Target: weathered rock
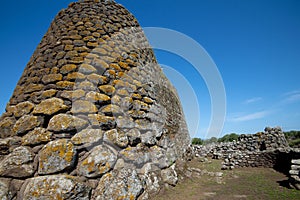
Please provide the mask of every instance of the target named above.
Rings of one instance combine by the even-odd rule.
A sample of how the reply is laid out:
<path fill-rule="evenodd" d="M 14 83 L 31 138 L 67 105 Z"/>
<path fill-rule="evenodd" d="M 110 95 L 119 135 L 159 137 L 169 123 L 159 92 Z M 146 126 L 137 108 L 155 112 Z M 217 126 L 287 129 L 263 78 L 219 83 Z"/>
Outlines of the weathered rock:
<path fill-rule="evenodd" d="M 8 200 L 12 199 L 12 196 L 10 191 L 9 190 L 9 184 L 7 182 L 0 180 L 0 199 L 3 200 Z"/>
<path fill-rule="evenodd" d="M 150 154 L 149 154 L 147 149 L 143 147 L 138 146 L 136 147 L 128 147 L 125 149 L 124 149 L 119 153 L 122 158 L 127 162 L 133 164 L 137 167 L 140 168 L 145 164 L 150 161 Z"/>
<path fill-rule="evenodd" d="M 14 116 L 18 118 L 19 117 L 21 117 L 30 113 L 34 107 L 34 104 L 30 102 L 26 101 L 27 102 L 19 103 L 20 104 L 16 105 L 16 108 L 14 112 Z"/>
<path fill-rule="evenodd" d="M 116 163 L 117 157 L 112 150 L 110 150 L 107 146 L 101 145 L 94 147 L 89 153 L 88 157 L 81 162 L 80 163 L 78 167 L 78 173 L 83 176 L 89 177 L 90 178 L 99 177 L 107 172 L 111 169 L 112 169 L 115 163 Z"/>
<path fill-rule="evenodd" d="M 119 171 L 113 171 L 103 176 L 100 181 L 98 185 L 98 186 L 94 192 L 93 197 L 96 200 L 104 200 L 125 199 L 135 199 L 140 195 L 141 195 L 143 187 L 141 181 L 137 175 L 136 171 L 133 169 L 128 169 L 124 168 Z"/>
<path fill-rule="evenodd" d="M 83 130 L 72 137 L 71 140 L 75 145 L 82 145 L 87 148 L 94 144 L 96 144 L 100 142 L 102 140 L 103 136 L 103 131 L 100 129 L 85 129 Z"/>
<path fill-rule="evenodd" d="M 68 106 L 64 105 L 64 101 L 58 98 L 54 98 L 56 97 L 42 101 L 39 105 L 37 105 L 33 111 L 33 114 L 37 114 L 52 115 L 56 113 L 64 111 L 68 109 Z"/>
<path fill-rule="evenodd" d="M 14 132 L 17 134 L 23 134 L 37 127 L 41 124 L 41 121 L 39 121 L 37 116 L 24 115 L 24 116 L 19 119 L 15 124 L 13 128 Z"/>
<path fill-rule="evenodd" d="M 14 126 L 16 121 L 14 118 L 10 117 L 8 117 L 4 118 L 4 119 L 0 121 L 0 138 L 2 138 L 16 135 L 15 131 L 13 129 Z"/>
<path fill-rule="evenodd" d="M 51 140 L 52 133 L 43 128 L 35 128 L 34 130 L 29 132 L 29 133 L 22 137 L 22 145 L 30 145 L 30 146 L 48 142 Z"/>
<path fill-rule="evenodd" d="M 33 175 L 35 171 L 36 166 L 35 168 L 33 161 L 34 159 L 34 155 L 29 147 L 22 147 L 15 148 L 13 152 L 6 156 L 4 158 L 0 163 L 0 176 L 12 177 L 19 178 L 28 177 Z"/>
<path fill-rule="evenodd" d="M 114 129 L 110 130 L 106 132 L 105 131 L 104 137 L 104 141 L 113 143 L 114 144 L 122 148 L 123 148 L 127 147 L 128 143 L 128 139 L 127 135 L 123 132 L 119 130 L 119 132 L 117 129 Z"/>
<path fill-rule="evenodd" d="M 162 170 L 161 173 L 162 180 L 166 183 L 168 183 L 170 185 L 175 186 L 178 180 L 177 174 L 175 170 L 175 164 L 173 165 L 169 168 Z"/>
<path fill-rule="evenodd" d="M 58 114 L 51 118 L 51 119 L 48 125 L 48 130 L 57 132 L 68 131 L 80 130 L 86 126 L 87 126 L 88 122 L 84 120 L 74 116 L 66 114 Z"/>
<path fill-rule="evenodd" d="M 89 101 L 82 100 L 78 100 L 74 102 L 73 103 L 71 112 L 75 114 L 80 113 L 96 113 L 98 110 L 94 103 Z"/>
<path fill-rule="evenodd" d="M 76 157 L 77 153 L 75 148 L 73 144 L 69 141 L 65 139 L 62 139 L 50 142 L 46 145 L 44 147 L 40 152 L 39 157 L 39 164 L 38 173 L 42 175 L 57 173 L 70 168 L 74 167 Z"/>
<path fill-rule="evenodd" d="M 66 175 L 52 175 L 50 176 L 44 176 L 28 179 L 24 185 L 22 196 L 22 199 L 26 200 L 41 199 L 52 199 L 67 200 L 71 199 L 82 200 L 88 200 L 91 192 L 91 188 L 77 180 L 77 178 L 72 176 Z"/>

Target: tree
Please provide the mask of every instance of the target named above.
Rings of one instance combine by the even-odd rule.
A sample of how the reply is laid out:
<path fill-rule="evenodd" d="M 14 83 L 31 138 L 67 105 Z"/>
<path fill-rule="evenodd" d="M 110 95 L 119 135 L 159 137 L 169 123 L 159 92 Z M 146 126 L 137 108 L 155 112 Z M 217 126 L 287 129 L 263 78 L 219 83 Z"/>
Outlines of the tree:
<path fill-rule="evenodd" d="M 192 144 L 195 145 L 202 145 L 203 144 L 203 140 L 199 138 L 193 138 L 192 140 Z"/>

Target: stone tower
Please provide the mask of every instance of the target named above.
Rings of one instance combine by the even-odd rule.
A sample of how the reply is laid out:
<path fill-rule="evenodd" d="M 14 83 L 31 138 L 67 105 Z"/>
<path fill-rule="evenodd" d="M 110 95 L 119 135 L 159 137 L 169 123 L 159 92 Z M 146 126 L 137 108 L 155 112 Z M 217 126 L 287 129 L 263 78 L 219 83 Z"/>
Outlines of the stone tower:
<path fill-rule="evenodd" d="M 68 8 L 59 12 L 28 63 L 0 120 L 0 199 L 102 199 L 147 199 L 154 195 L 166 184 L 175 185 L 178 180 L 175 169 L 176 160 L 180 159 L 189 144 L 189 137 L 179 99 L 176 92 L 161 70 L 137 20 L 122 6 L 112 1 L 102 0 L 85 0 L 70 4 Z"/>

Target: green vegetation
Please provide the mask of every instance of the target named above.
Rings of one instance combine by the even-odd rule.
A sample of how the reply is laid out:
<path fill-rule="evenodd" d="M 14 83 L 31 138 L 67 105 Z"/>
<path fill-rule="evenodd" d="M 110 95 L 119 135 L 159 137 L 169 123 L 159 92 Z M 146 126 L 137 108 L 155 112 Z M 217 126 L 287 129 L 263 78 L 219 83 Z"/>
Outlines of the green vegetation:
<path fill-rule="evenodd" d="M 288 177 L 281 173 L 269 168 L 238 168 L 231 171 L 221 171 L 224 175 L 219 180 L 215 177 L 207 175 L 197 176 L 193 175 L 192 177 L 180 180 L 178 185 L 162 191 L 158 196 L 153 199 L 158 200 L 173 199 L 180 200 L 185 200 L 189 199 L 194 200 L 205 200 L 209 199 L 220 200 L 245 199 L 250 200 L 299 200 L 300 191 L 295 189 L 290 189 L 288 186 Z M 193 160 L 187 163 L 188 167 L 193 168 L 197 168 L 201 170 L 206 170 L 209 172 L 220 172 L 221 165 L 221 161 L 217 160 L 209 159 L 208 162 L 200 162 L 196 160 Z"/>
<path fill-rule="evenodd" d="M 228 134 L 224 136 L 223 137 L 218 139 L 218 142 L 232 142 L 233 140 L 237 140 L 239 136 L 239 135 L 235 133 L 230 133 L 232 134 Z"/>
<path fill-rule="evenodd" d="M 226 135 L 221 138 L 219 138 L 213 137 L 209 139 L 203 140 L 199 138 L 193 138 L 192 140 L 192 144 L 195 145 L 209 144 L 213 143 L 228 142 L 233 142 L 231 141 L 236 140 L 238 139 L 239 135 L 235 133 L 231 133 Z"/>
<path fill-rule="evenodd" d="M 288 142 L 291 147 L 300 147 L 300 131 L 290 131 L 288 132 L 284 132 L 284 134 Z"/>
<path fill-rule="evenodd" d="M 203 144 L 203 140 L 199 138 L 193 138 L 192 140 L 192 144 L 195 145 L 202 145 Z"/>

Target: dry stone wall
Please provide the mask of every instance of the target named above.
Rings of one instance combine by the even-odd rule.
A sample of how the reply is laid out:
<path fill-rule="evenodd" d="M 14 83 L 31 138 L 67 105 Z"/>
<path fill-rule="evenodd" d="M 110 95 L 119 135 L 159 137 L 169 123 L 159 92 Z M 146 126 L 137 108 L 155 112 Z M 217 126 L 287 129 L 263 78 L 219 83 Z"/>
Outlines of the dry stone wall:
<path fill-rule="evenodd" d="M 59 12 L 31 58 L 22 75 L 0 121 L 0 199 L 134 199 L 147 199 L 158 192 L 164 184 L 176 185 L 178 179 L 175 169 L 176 162 L 185 152 L 190 141 L 180 102 L 176 91 L 164 75 L 143 32 L 136 19 L 122 6 L 113 1 L 97 0 L 85 0 L 70 4 L 68 8 Z"/>
<path fill-rule="evenodd" d="M 296 189 L 300 190 L 300 159 L 293 159 L 291 162 L 292 166 L 291 164 L 291 170 L 289 171 L 290 177 L 290 186 L 295 188 Z"/>

